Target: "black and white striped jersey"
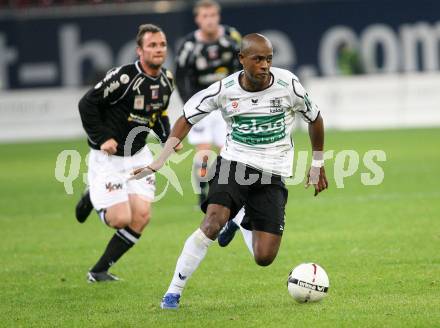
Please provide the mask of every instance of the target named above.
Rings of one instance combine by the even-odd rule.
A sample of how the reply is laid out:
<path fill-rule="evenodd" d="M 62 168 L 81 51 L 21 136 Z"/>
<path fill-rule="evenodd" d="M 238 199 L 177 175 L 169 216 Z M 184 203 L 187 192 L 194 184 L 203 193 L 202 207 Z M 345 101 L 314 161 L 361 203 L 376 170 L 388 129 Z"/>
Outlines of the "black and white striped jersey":
<path fill-rule="evenodd" d="M 200 37 L 200 31 L 198 30 L 187 35 L 179 49 L 176 58 L 176 84 L 181 98 L 185 102 L 194 94 L 199 91 L 235 72 L 240 69 L 240 64 L 238 58 L 239 47 L 241 40 L 241 36 L 235 28 L 227 26 L 221 26 L 222 34 L 217 41 L 209 43 L 203 42 Z"/>
<path fill-rule="evenodd" d="M 136 63 L 111 69 L 104 78 L 85 94 L 79 103 L 79 110 L 83 126 L 88 136 L 88 142 L 91 148 L 100 149 L 101 144 L 113 137 L 118 143 L 116 156 L 124 156 L 124 144 L 132 141 L 131 151 L 128 155 L 132 155 L 145 146 L 147 135 L 152 130 L 164 143 L 168 137 L 170 130 L 170 126 L 167 109 L 174 88 L 172 72 L 162 67 L 160 76 L 154 77 L 150 76 L 143 71 L 139 61 L 134 62 Z"/>

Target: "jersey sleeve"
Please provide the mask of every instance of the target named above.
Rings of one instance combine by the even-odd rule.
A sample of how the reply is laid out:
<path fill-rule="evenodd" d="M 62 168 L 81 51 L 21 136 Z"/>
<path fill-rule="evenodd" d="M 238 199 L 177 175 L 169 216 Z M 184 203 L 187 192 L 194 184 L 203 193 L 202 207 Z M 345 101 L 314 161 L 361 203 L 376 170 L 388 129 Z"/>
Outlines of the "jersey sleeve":
<path fill-rule="evenodd" d="M 123 96 L 130 82 L 130 78 L 128 72 L 125 72 L 124 67 L 118 67 L 114 68 L 107 72 L 106 76 L 93 87 L 86 95 L 87 100 L 91 103 L 98 106 L 106 106 L 111 105 L 119 101 Z"/>
<path fill-rule="evenodd" d="M 196 75 L 194 66 L 191 62 L 191 54 L 194 49 L 194 42 L 187 40 L 181 46 L 178 51 L 176 58 L 176 84 L 179 94 L 184 102 L 185 102 L 193 95 L 193 91 L 196 80 Z"/>
<path fill-rule="evenodd" d="M 207 88 L 197 93 L 193 96 L 185 103 L 183 111 L 185 117 L 190 124 L 194 124 L 198 122 L 210 113 L 220 108 L 219 101 L 219 97 L 222 87 L 222 81 L 217 81 Z"/>
<path fill-rule="evenodd" d="M 165 143 L 170 133 L 170 123 L 167 111 L 164 111 L 158 115 L 155 119 L 154 124 L 152 128 L 153 131 L 157 136 L 160 139 L 161 143 Z"/>
<path fill-rule="evenodd" d="M 233 40 L 235 41 L 235 45 L 239 48 L 242 40 L 242 36 L 241 35 L 238 31 L 238 30 L 233 27 L 229 27 L 229 33 L 228 33 L 232 39 Z"/>
<path fill-rule="evenodd" d="M 295 77 L 292 81 L 293 94 L 294 98 L 294 103 L 293 108 L 295 112 L 299 114 L 304 121 L 308 123 L 313 123 L 317 119 L 319 115 L 319 111 L 317 106 L 312 102 L 306 91 L 298 80 Z"/>
<path fill-rule="evenodd" d="M 121 72 L 121 67 L 109 70 L 106 76 L 84 95 L 79 102 L 78 106 L 82 124 L 88 136 L 89 141 L 98 146 L 113 137 L 110 130 L 105 125 L 102 118 L 106 110 L 111 110 L 110 106 L 122 98 L 124 94 L 130 79 L 128 74 Z"/>
<path fill-rule="evenodd" d="M 226 32 L 228 36 L 229 36 L 232 43 L 231 46 L 232 46 L 233 54 L 232 63 L 231 61 L 232 71 L 230 72 L 235 72 L 239 70 L 241 70 L 242 67 L 239 61 L 239 55 L 242 38 L 241 34 L 238 31 L 238 30 L 233 27 L 227 26 L 226 28 Z"/>

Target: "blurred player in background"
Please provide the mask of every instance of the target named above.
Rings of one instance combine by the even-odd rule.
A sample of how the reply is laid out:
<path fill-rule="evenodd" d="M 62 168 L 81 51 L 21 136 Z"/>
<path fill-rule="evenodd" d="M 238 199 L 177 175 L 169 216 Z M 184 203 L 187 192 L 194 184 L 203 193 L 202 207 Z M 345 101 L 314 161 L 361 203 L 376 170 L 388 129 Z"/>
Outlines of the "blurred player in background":
<path fill-rule="evenodd" d="M 169 135 L 170 125 L 166 111 L 173 88 L 173 78 L 171 72 L 162 67 L 167 55 L 167 41 L 164 32 L 157 26 L 150 24 L 140 25 L 136 39 L 138 62 L 109 70 L 105 78 L 88 91 L 79 103 L 79 110 L 83 126 L 87 134 L 90 148 L 88 167 L 88 180 L 89 188 L 76 206 L 76 218 L 81 224 L 86 220 L 93 208 L 95 208 L 102 222 L 116 230 L 101 257 L 88 273 L 88 282 L 120 280 L 107 270 L 125 253 L 138 242 L 144 228 L 149 222 L 151 214 L 151 206 L 155 193 L 155 175 L 140 180 L 128 181 L 124 178 L 124 172 L 130 172 L 134 169 L 151 163 L 153 157 L 146 144 L 146 139 L 151 129 L 163 143 Z"/>
<path fill-rule="evenodd" d="M 238 54 L 241 37 L 238 31 L 234 28 L 220 24 L 220 7 L 218 3 L 212 0 L 201 0 L 194 5 L 193 12 L 198 29 L 186 36 L 177 53 L 176 74 L 176 84 L 181 97 L 184 103 L 196 93 L 214 83 L 239 70 L 241 66 L 238 59 Z M 200 186 L 199 206 L 206 199 L 208 183 L 204 181 L 203 177 L 206 173 L 207 160 L 206 151 L 211 149 L 212 143 L 220 149 L 224 143 L 226 135 L 226 126 L 219 112 L 211 114 L 201 122 L 197 123 L 191 131 L 188 137 L 189 143 L 196 146 L 197 154 L 194 162 L 193 175 L 196 185 Z"/>

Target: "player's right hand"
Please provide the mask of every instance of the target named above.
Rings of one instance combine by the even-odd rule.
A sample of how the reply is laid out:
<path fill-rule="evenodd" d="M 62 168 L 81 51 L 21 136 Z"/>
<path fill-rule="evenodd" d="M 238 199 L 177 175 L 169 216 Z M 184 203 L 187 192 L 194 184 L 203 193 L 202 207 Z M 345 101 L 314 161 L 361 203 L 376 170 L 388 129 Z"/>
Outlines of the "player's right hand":
<path fill-rule="evenodd" d="M 183 149 L 183 143 L 179 143 L 178 145 L 174 147 L 174 150 L 177 152 Z"/>
<path fill-rule="evenodd" d="M 158 170 L 153 169 L 150 165 L 147 165 L 147 166 L 135 169 L 131 174 L 131 176 L 127 179 L 130 180 L 138 180 L 148 176 L 156 172 Z"/>
<path fill-rule="evenodd" d="M 101 151 L 102 151 L 110 155 L 116 154 L 118 143 L 112 138 L 103 143 L 100 147 Z"/>

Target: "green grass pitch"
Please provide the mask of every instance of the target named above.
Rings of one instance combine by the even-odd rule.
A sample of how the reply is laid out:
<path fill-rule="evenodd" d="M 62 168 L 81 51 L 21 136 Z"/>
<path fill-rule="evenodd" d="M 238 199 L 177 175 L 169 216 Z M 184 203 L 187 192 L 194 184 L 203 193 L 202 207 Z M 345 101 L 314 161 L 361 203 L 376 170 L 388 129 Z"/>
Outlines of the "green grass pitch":
<path fill-rule="evenodd" d="M 361 156 L 370 149 L 383 149 L 388 161 L 379 163 L 384 169 L 385 177 L 382 185 L 364 186 L 361 182 L 361 173 L 369 172 L 362 163 L 356 173 L 344 180 L 345 188 L 335 188 L 332 159 L 325 165 L 331 188 L 315 198 L 311 189 L 305 190 L 302 185 L 291 186 L 287 208 L 286 229 L 277 259 L 271 266 L 263 268 L 255 265 L 239 235 L 225 250 L 214 244 L 206 257 L 187 285 L 178 311 L 164 311 L 159 308 L 159 302 L 170 281 L 177 258 L 188 235 L 194 231 L 201 221 L 201 212 L 194 210 L 195 197 L 192 193 L 189 180 L 190 158 L 173 167 L 181 180 L 184 196 L 171 188 L 162 200 L 154 204 L 153 218 L 138 244 L 111 269 L 125 281 L 105 284 L 86 284 L 85 274 L 101 254 L 113 231 L 103 226 L 94 213 L 83 226 L 74 220 L 73 208 L 84 187 L 79 178 L 74 182 L 74 195 L 67 195 L 62 184 L 54 178 L 56 156 L 64 149 L 76 149 L 84 156 L 88 151 L 84 140 L 7 145 L 0 145 L 0 222 L 1 226 L 0 305 L 0 327 L 306 327 L 440 327 L 440 196 L 438 172 L 440 165 L 440 129 L 353 132 L 327 132 L 325 148 L 337 151 L 355 149 Z M 286 280 L 289 272 L 297 263 L 314 261 L 326 268 L 330 281 L 329 295 L 322 303 L 297 305 L 287 293 Z M 309 150 L 307 135 L 299 133 L 296 137 L 297 150 Z"/>

